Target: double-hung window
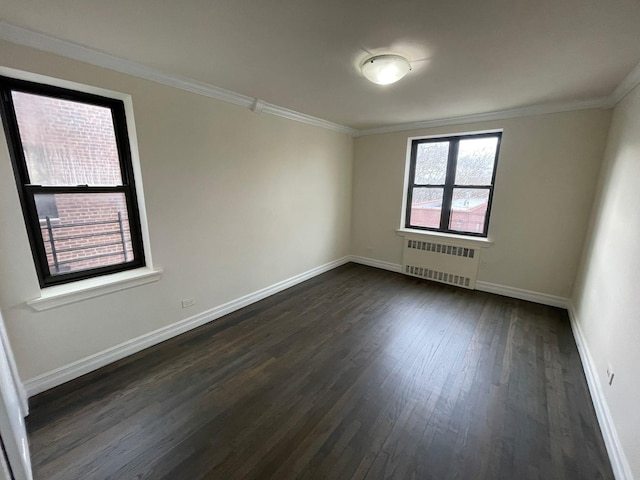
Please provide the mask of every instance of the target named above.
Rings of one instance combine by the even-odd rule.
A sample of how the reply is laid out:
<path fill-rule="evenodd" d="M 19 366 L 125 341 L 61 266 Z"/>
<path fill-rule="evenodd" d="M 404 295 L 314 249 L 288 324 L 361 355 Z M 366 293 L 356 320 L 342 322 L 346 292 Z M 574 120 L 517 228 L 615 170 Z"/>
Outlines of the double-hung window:
<path fill-rule="evenodd" d="M 405 228 L 485 237 L 487 236 L 501 136 L 500 132 L 430 138 L 414 139 L 411 144 L 406 203 Z"/>
<path fill-rule="evenodd" d="M 41 288 L 145 266 L 141 231 L 124 104 L 121 100 L 0 76 L 1 113 L 28 235 Z"/>

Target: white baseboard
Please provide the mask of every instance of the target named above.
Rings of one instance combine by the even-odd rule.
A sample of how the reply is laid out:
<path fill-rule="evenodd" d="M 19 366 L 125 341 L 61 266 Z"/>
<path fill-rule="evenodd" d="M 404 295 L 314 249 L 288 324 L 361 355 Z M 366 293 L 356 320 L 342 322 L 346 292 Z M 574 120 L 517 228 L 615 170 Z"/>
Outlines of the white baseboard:
<path fill-rule="evenodd" d="M 568 299 L 563 297 L 512 287 L 481 281 L 476 281 L 476 290 L 528 301 L 532 302 L 566 309 L 568 306 Z"/>
<path fill-rule="evenodd" d="M 121 359 L 212 321 L 232 312 L 333 269 L 350 261 L 350 257 L 346 256 L 339 259 L 317 267 L 226 303 L 143 335 L 82 359 L 24 381 L 24 386 L 28 395 L 32 396 L 57 386 Z"/>
<path fill-rule="evenodd" d="M 568 308 L 568 299 L 561 297 L 543 293 L 480 281 L 476 281 L 476 290 L 528 301 L 561 308 Z M 361 256 L 352 256 L 348 257 L 352 262 L 399 273 L 402 273 L 402 265 Z"/>
<path fill-rule="evenodd" d="M 597 417 L 611 464 L 614 475 L 617 480 L 633 480 L 631 469 L 619 439 L 604 393 L 593 358 L 590 352 L 578 321 L 573 303 L 569 300 L 568 309 L 571 326 L 578 350 Z"/>
<path fill-rule="evenodd" d="M 402 267 L 401 265 L 361 256 L 352 256 L 348 257 L 350 261 L 356 263 L 369 266 L 386 270 L 398 273 L 402 273 Z"/>

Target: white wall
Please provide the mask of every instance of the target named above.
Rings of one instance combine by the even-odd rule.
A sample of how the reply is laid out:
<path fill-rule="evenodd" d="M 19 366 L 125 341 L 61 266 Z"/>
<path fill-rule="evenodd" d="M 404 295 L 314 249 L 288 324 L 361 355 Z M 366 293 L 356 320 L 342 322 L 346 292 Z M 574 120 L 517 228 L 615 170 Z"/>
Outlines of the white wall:
<path fill-rule="evenodd" d="M 571 112 L 427 129 L 423 130 L 366 136 L 355 139 L 352 239 L 352 254 L 396 264 L 401 264 L 402 240 L 395 231 L 400 225 L 405 164 L 408 137 L 469 132 L 504 128 L 488 238 L 496 243 L 490 248 L 482 250 L 482 259 L 488 267 L 479 271 L 478 280 L 566 298 L 571 294 L 579 260 L 610 119 L 610 110 L 585 110 Z"/>
<path fill-rule="evenodd" d="M 0 207 L 3 215 L 0 231 L 0 302 L 22 379 L 28 379 L 60 367 L 342 257 L 349 254 L 353 141 L 349 136 L 268 115 L 256 115 L 248 109 L 1 41 L 0 58 L 1 65 L 130 94 L 133 99 L 154 266 L 165 270 L 159 282 L 38 313 L 24 303 L 40 294 L 4 136 L 0 140 Z M 180 300 L 195 295 L 197 306 L 182 310 Z"/>
<path fill-rule="evenodd" d="M 605 155 L 598 197 L 593 210 L 590 230 L 572 301 L 576 319 L 594 363 L 595 370 L 625 454 L 635 478 L 640 478 L 640 377 L 637 369 L 640 364 L 640 302 L 638 276 L 640 266 L 640 87 L 636 87 L 615 109 Z M 610 364 L 615 372 L 613 384 L 609 387 L 606 372 Z"/>

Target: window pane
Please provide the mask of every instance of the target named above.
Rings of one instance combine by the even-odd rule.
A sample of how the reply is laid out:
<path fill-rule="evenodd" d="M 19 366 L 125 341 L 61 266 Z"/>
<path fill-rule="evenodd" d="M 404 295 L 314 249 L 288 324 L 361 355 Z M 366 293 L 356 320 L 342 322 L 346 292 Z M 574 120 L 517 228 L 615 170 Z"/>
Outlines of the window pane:
<path fill-rule="evenodd" d="M 55 195 L 51 194 L 39 194 L 35 196 L 36 207 L 38 214 L 38 218 L 44 221 L 47 217 L 51 219 L 58 218 L 57 206 L 56 202 Z"/>
<path fill-rule="evenodd" d="M 446 175 L 447 163 L 449 147 L 449 142 L 436 142 L 432 143 L 424 143 L 418 144 L 417 149 L 415 176 L 414 184 L 444 184 Z"/>
<path fill-rule="evenodd" d="M 485 219 L 488 205 L 489 189 L 467 189 L 455 188 L 453 191 L 451 214 L 449 228 L 456 231 L 476 233 L 483 233 Z"/>
<path fill-rule="evenodd" d="M 131 242 L 131 238 L 124 193 L 99 193 L 97 194 L 35 194 L 35 202 L 37 206 L 41 232 L 45 247 L 50 273 L 55 275 L 122 263 L 134 260 Z M 50 205 L 50 200 L 41 197 L 54 197 L 55 205 L 58 217 L 47 220 L 46 212 L 41 211 L 42 206 Z"/>
<path fill-rule="evenodd" d="M 415 187 L 413 191 L 410 219 L 410 225 L 415 226 L 419 226 L 433 228 L 439 228 L 442 208 L 443 188 L 431 188 Z"/>
<path fill-rule="evenodd" d="M 467 139 L 459 141 L 459 147 L 456 171 L 455 185 L 491 185 L 498 141 L 497 137 L 488 137 L 490 138 Z"/>
<path fill-rule="evenodd" d="M 13 91 L 12 96 L 31 184 L 52 186 L 69 185 L 122 185 L 122 179 L 111 110 L 109 108 L 55 98 Z"/>

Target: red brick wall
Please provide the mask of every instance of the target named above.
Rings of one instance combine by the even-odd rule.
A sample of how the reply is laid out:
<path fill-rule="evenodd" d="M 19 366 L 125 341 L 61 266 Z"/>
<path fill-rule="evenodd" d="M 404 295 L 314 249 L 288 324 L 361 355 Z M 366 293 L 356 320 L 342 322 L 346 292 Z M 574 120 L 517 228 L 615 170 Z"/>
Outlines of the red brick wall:
<path fill-rule="evenodd" d="M 121 184 L 120 168 L 110 109 L 70 101 L 14 92 L 13 98 L 25 155 L 32 183 L 46 185 L 112 185 Z M 64 225 L 94 222 L 117 221 L 119 211 L 122 215 L 128 259 L 132 259 L 131 245 L 126 206 L 123 194 L 55 194 L 58 217 L 50 219 L 54 238 L 71 237 L 75 238 L 55 241 L 56 250 L 78 249 L 57 254 L 59 262 L 110 253 L 114 255 L 61 265 L 60 271 L 70 271 L 120 263 L 124 261 L 121 242 L 120 227 L 118 223 L 98 225 L 82 225 L 65 228 L 59 228 Z M 41 220 L 42 232 L 51 272 L 55 273 L 50 237 L 45 221 Z M 88 237 L 82 235 L 115 232 L 108 235 Z M 108 243 L 113 245 L 98 247 L 93 246 Z"/>
<path fill-rule="evenodd" d="M 452 229 L 464 232 L 482 233 L 484 226 L 486 204 L 482 204 L 465 211 L 453 211 L 450 224 Z M 411 211 L 411 224 L 419 226 L 431 226 L 438 229 L 440 220 L 441 208 L 419 208 L 420 204 L 413 204 Z"/>
<path fill-rule="evenodd" d="M 55 240 L 56 250 L 63 250 L 84 247 L 77 250 L 58 253 L 58 261 L 61 262 L 90 256 L 115 253 L 111 256 L 98 258 L 80 262 L 75 262 L 61 266 L 61 271 L 76 270 L 120 263 L 124 261 L 123 250 L 121 242 L 120 226 L 117 222 L 119 212 L 121 212 L 128 260 L 132 260 L 133 256 L 126 207 L 123 194 L 71 195 L 60 194 L 56 196 L 56 200 L 59 218 L 51 220 L 52 229 L 54 238 L 69 237 L 81 237 L 64 240 Z M 41 221 L 43 236 L 50 266 L 53 266 L 53 257 L 51 253 L 51 245 L 46 222 Z M 75 224 L 81 224 L 106 221 L 113 223 L 98 225 L 85 225 L 61 228 L 62 225 Z M 95 245 L 117 243 L 117 244 L 94 248 Z M 81 236 L 105 232 L 105 235 L 93 236 Z"/>
<path fill-rule="evenodd" d="M 120 184 L 121 180 L 118 156 L 110 110 L 106 108 L 65 100 L 14 92 L 13 97 L 19 128 L 32 183 L 54 185 L 111 185 Z"/>

